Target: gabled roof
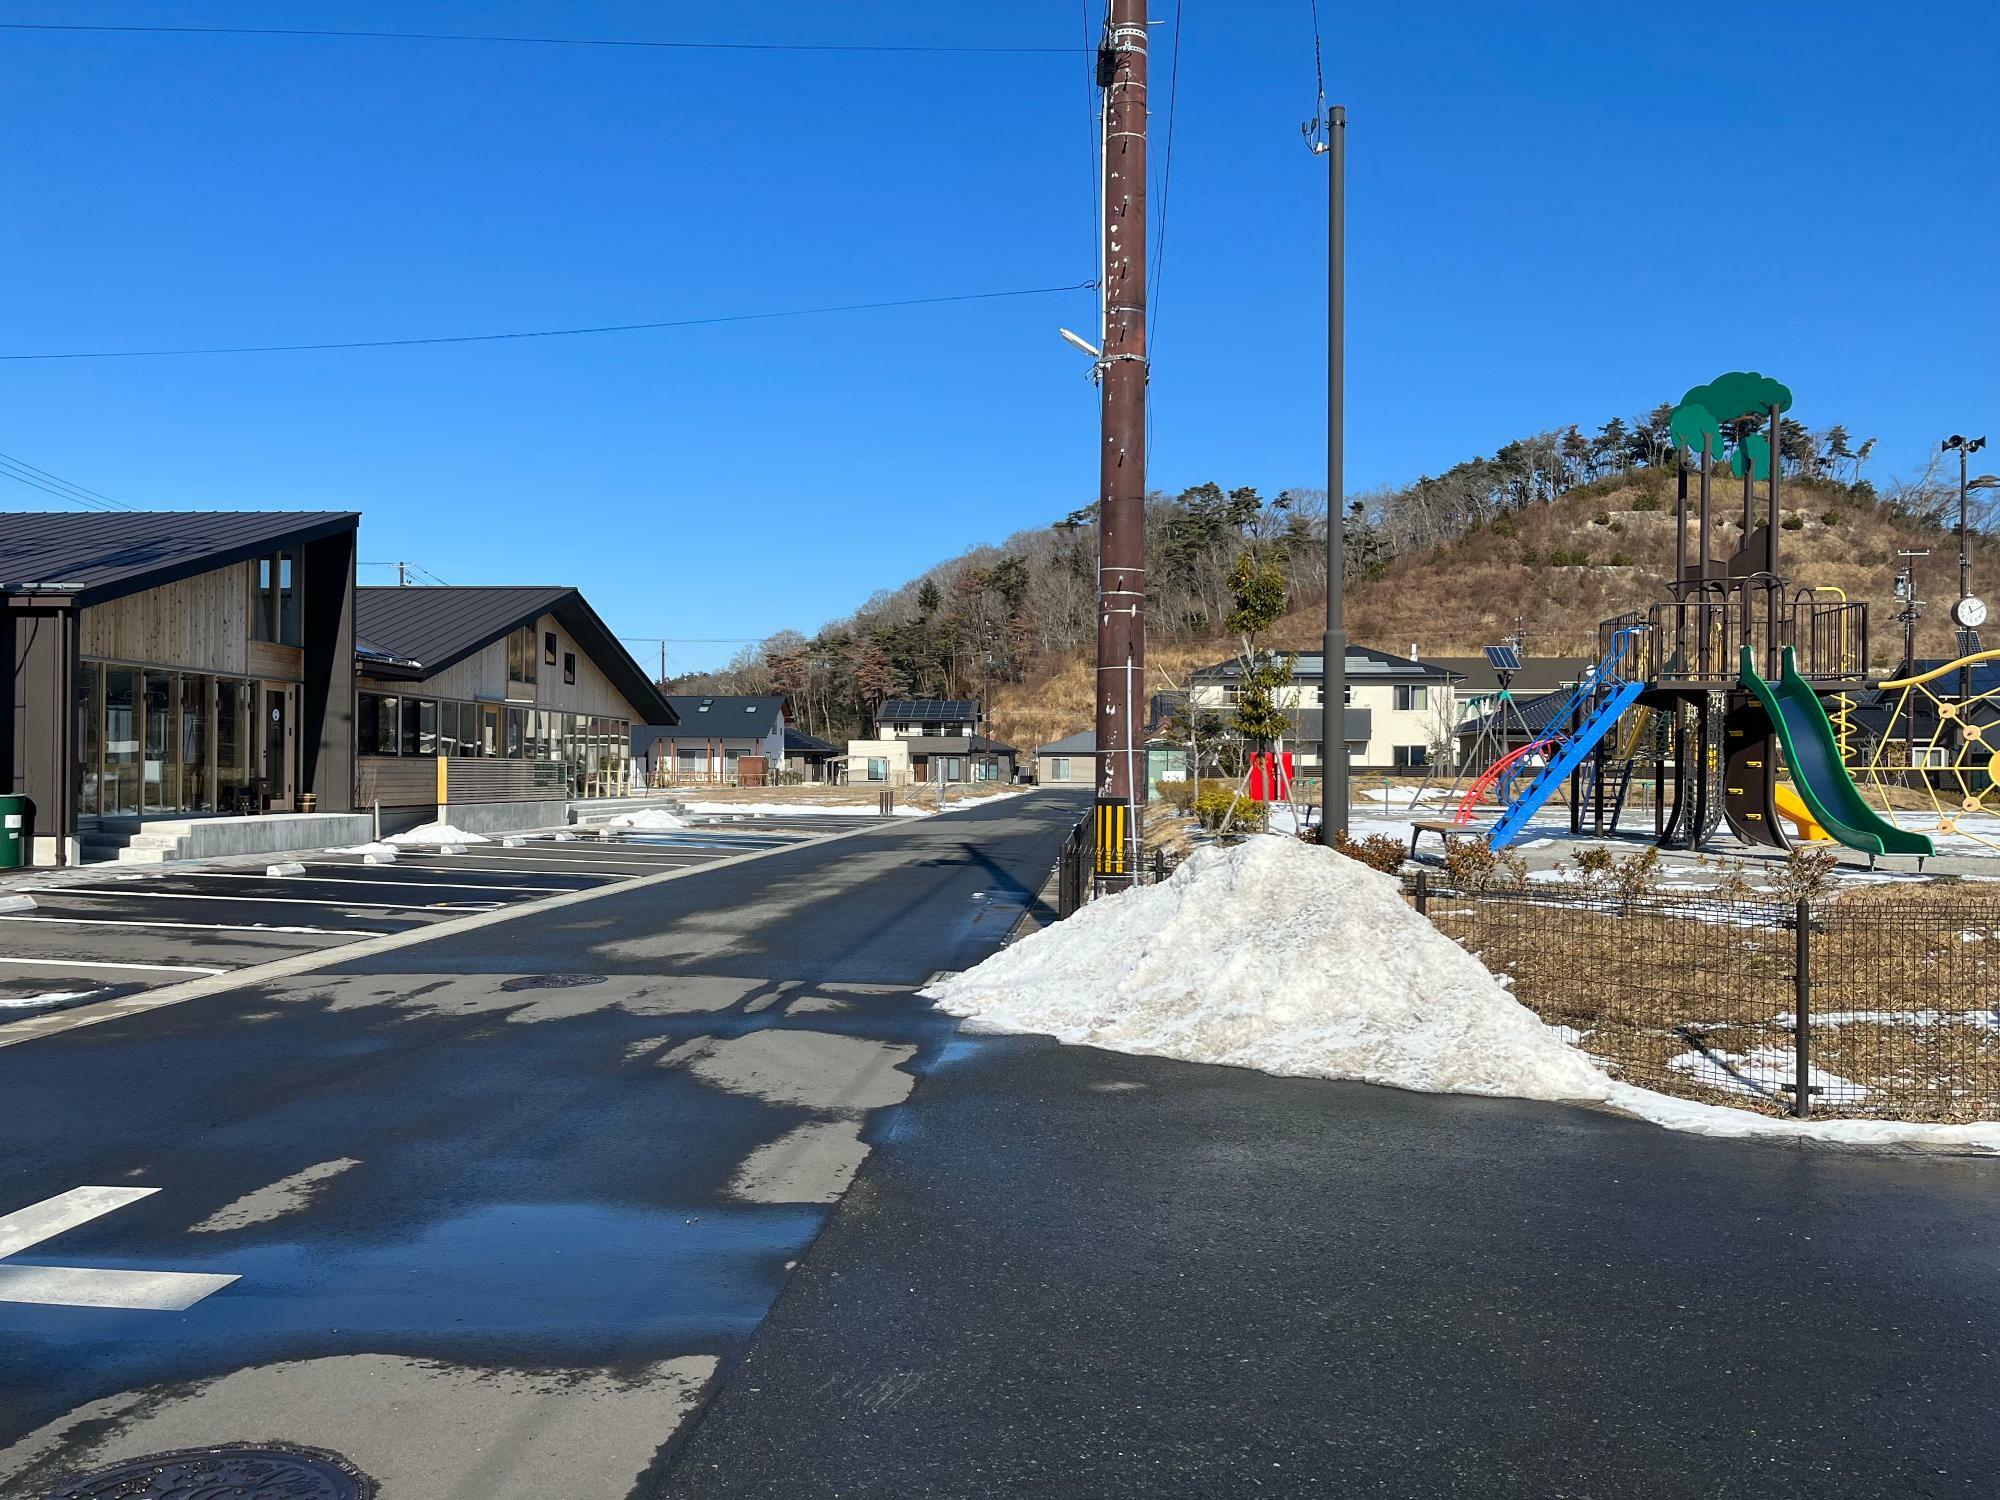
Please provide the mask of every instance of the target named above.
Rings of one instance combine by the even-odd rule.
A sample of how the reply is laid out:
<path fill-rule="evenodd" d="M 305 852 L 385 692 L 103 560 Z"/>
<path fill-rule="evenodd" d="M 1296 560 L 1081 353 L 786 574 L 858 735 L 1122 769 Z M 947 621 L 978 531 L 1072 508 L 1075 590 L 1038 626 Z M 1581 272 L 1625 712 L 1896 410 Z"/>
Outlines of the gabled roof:
<path fill-rule="evenodd" d="M 355 633 L 362 667 L 371 675 L 422 680 L 433 676 L 547 614 L 552 615 L 627 700 L 640 720 L 669 725 L 676 722 L 672 707 L 574 586 L 406 587 L 386 586 L 357 588 Z"/>
<path fill-rule="evenodd" d="M 1036 752 L 1038 756 L 1056 755 L 1079 756 L 1096 754 L 1096 742 L 1094 730 L 1084 730 L 1055 741 L 1040 745 Z"/>
<path fill-rule="evenodd" d="M 1435 661 L 1413 660 L 1372 648 L 1349 644 L 1345 654 L 1346 673 L 1350 681 L 1451 681 L 1458 675 Z M 1324 678 L 1324 657 L 1321 651 L 1295 653 L 1293 680 L 1299 682 L 1317 682 Z M 1205 682 L 1231 679 L 1242 673 L 1242 661 L 1233 659 L 1197 669 L 1193 680 Z"/>
<path fill-rule="evenodd" d="M 839 752 L 839 747 L 823 739 L 787 725 L 784 736 L 784 747 L 787 755 L 801 754 L 808 755 L 835 754 Z"/>
<path fill-rule="evenodd" d="M 883 701 L 875 716 L 875 722 L 945 723 L 974 721 L 977 717 L 977 705 L 973 700 L 921 699 L 891 699 Z"/>
<path fill-rule="evenodd" d="M 1595 663 L 1592 659 L 1580 657 L 1535 657 L 1523 656 L 1520 669 L 1512 675 L 1512 689 L 1517 693 L 1544 692 L 1573 687 L 1583 681 Z M 1484 657 L 1439 656 L 1427 659 L 1459 676 L 1461 693 L 1497 691 L 1499 684 L 1497 672 Z"/>
<path fill-rule="evenodd" d="M 314 511 L 134 511 L 130 512 L 19 512 L 0 514 L 0 592 L 72 595 L 78 605 L 101 603 L 357 528 L 359 513 Z"/>
<path fill-rule="evenodd" d="M 698 735 L 761 738 L 780 731 L 786 698 L 782 695 L 670 695 L 666 699 L 676 713 L 681 735 Z"/>

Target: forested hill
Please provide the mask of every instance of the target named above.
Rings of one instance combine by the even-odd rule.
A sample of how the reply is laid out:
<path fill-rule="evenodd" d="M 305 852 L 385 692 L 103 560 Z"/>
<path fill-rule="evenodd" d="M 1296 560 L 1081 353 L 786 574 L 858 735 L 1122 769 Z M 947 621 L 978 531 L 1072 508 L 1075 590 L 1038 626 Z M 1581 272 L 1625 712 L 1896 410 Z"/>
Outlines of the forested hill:
<path fill-rule="evenodd" d="M 1674 475 L 1664 406 L 1638 419 L 1608 423 L 1587 438 L 1576 427 L 1537 435 L 1409 485 L 1353 498 L 1348 521 L 1348 628 L 1352 640 L 1399 653 L 1466 654 L 1519 629 L 1534 654 L 1585 654 L 1601 619 L 1660 597 L 1672 567 Z M 674 691 L 788 692 L 801 728 L 838 740 L 854 732 L 881 698 L 906 694 L 982 698 L 990 703 L 995 735 L 1023 749 L 1089 725 L 1096 542 L 1093 507 L 940 564 L 810 637 L 787 631 L 742 654 L 726 671 L 675 680 Z M 1228 570 L 1246 549 L 1283 570 L 1290 609 L 1272 636 L 1279 647 L 1316 647 L 1324 596 L 1324 493 L 1307 489 L 1264 494 L 1206 484 L 1148 500 L 1150 688 L 1174 687 L 1191 668 L 1236 650 L 1222 624 L 1231 607 Z M 1837 588 L 1875 605 L 1874 652 L 1884 666 L 1901 648 L 1891 595 L 1898 550 L 1930 548 L 1919 574 L 1922 596 L 1939 603 L 1924 615 L 1920 651 L 1946 655 L 1953 645 L 1945 605 L 1956 592 L 1956 550 L 1944 523 L 1955 514 L 1956 490 L 1936 473 L 1875 488 L 1861 472 L 1871 443 L 1853 444 L 1842 426 L 1815 433 L 1787 422 L 1783 445 L 1784 568 L 1794 583 Z M 1741 485 L 1724 475 L 1715 483 L 1718 557 L 1736 546 Z M 2000 548 L 1982 539 L 1975 550 L 1975 580 L 2000 580 Z"/>

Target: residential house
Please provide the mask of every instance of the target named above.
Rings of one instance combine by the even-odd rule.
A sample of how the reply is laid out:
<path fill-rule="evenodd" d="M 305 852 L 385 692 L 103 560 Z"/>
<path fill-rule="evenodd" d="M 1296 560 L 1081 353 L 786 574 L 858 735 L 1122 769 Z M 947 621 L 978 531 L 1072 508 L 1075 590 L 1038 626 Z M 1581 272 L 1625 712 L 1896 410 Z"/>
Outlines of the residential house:
<path fill-rule="evenodd" d="M 973 700 L 923 699 L 891 699 L 883 701 L 875 716 L 874 737 L 851 740 L 847 748 L 848 781 L 853 784 L 903 785 L 942 782 L 948 784 L 1012 781 L 1015 773 L 1015 750 L 982 734 L 983 716 Z"/>
<path fill-rule="evenodd" d="M 1455 695 L 1457 675 L 1440 663 L 1398 656 L 1363 646 L 1349 645 L 1345 660 L 1347 687 L 1343 733 L 1351 768 L 1365 770 L 1404 771 L 1425 769 L 1440 749 L 1449 754 L 1457 718 Z M 1296 775 L 1317 777 L 1322 769 L 1324 657 L 1310 651 L 1296 656 L 1292 683 L 1279 691 L 1280 705 L 1293 724 L 1284 748 L 1294 753 Z M 1198 710 L 1226 718 L 1240 695 L 1241 662 L 1234 659 L 1197 670 L 1190 679 L 1189 697 Z"/>
<path fill-rule="evenodd" d="M 1034 757 L 1034 778 L 1036 785 L 1095 787 L 1098 763 L 1095 730 L 1087 730 L 1037 747 Z M 1148 801 L 1159 799 L 1159 783 L 1187 779 L 1187 751 L 1157 732 L 1149 733 L 1145 748 L 1145 777 Z"/>
<path fill-rule="evenodd" d="M 10 708 L 0 719 L 0 763 L 7 792 L 28 798 L 32 826 L 27 856 L 38 864 L 75 862 L 87 843 L 118 842 L 144 822 L 243 812 L 286 816 L 351 810 L 356 514 L 349 512 L 90 512 L 0 514 L 0 597 L 4 597 Z M 262 846 L 240 825 L 233 830 L 246 853 L 297 835 L 267 825 Z"/>
<path fill-rule="evenodd" d="M 363 805 L 380 804 L 388 821 L 405 825 L 435 817 L 477 833 L 566 822 L 567 800 L 628 791 L 633 723 L 674 724 L 675 712 L 577 589 L 563 586 L 377 587 L 356 590 L 356 784 Z"/>
<path fill-rule="evenodd" d="M 843 759 L 837 745 L 789 725 L 784 730 L 785 775 L 788 781 L 809 784 L 830 782 Z"/>
<path fill-rule="evenodd" d="M 642 762 L 647 784 L 657 787 L 695 785 L 759 786 L 774 784 L 786 763 L 786 701 L 783 695 L 667 695 L 677 722 L 639 725 L 632 732 L 633 756 Z"/>
<path fill-rule="evenodd" d="M 1587 657 L 1522 657 L 1519 669 L 1510 673 L 1512 700 L 1523 704 L 1550 693 L 1565 695 L 1582 682 L 1595 663 Z M 1456 675 L 1455 699 L 1460 727 L 1472 721 L 1499 701 L 1502 688 L 1500 675 L 1484 655 L 1476 657 L 1444 656 L 1425 658 Z"/>

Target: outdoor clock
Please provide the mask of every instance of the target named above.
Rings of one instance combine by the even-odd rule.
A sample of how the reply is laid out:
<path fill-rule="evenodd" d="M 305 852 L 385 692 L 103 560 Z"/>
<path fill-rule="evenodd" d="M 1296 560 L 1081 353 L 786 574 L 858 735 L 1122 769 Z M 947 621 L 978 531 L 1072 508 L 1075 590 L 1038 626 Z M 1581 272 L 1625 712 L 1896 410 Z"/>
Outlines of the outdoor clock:
<path fill-rule="evenodd" d="M 1958 600 L 1953 608 L 1952 615 L 1956 624 L 1965 629 L 1975 629 L 1983 625 L 1987 618 L 1988 608 L 1984 601 L 1974 596 L 1967 596 Z"/>

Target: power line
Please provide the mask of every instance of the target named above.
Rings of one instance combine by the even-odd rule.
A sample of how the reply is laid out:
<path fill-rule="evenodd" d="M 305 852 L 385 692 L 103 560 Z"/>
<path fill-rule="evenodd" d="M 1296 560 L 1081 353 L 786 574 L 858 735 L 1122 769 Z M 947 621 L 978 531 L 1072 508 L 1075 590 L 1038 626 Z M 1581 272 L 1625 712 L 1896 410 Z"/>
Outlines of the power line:
<path fill-rule="evenodd" d="M 0 474 L 95 511 L 133 511 L 136 507 L 65 479 L 58 475 L 8 455 L 0 454 Z"/>
<path fill-rule="evenodd" d="M 646 322 L 476 334 L 268 345 L 0 354 L 0 361 L 37 361 L 306 352 L 420 346 L 537 339 L 695 327 L 1062 293 L 1097 286 L 1094 279 L 1072 284 L 833 305 L 795 309 Z"/>
<path fill-rule="evenodd" d="M 1313 50 L 1317 91 L 1317 106 L 1313 120 L 1304 127 L 1307 141 L 1317 155 L 1320 149 L 1320 133 L 1325 127 L 1327 109 L 1323 67 L 1323 48 L 1317 0 L 1309 0 L 1313 35 Z"/>
<path fill-rule="evenodd" d="M 685 51 L 1026 55 L 1067 55 L 1076 50 L 1068 47 L 895 44 L 712 42 L 644 39 L 320 29 L 165 25 L 114 25 L 47 23 L 0 23 L 0 31 L 201 36 L 237 36 L 327 39 L 393 40 Z"/>

